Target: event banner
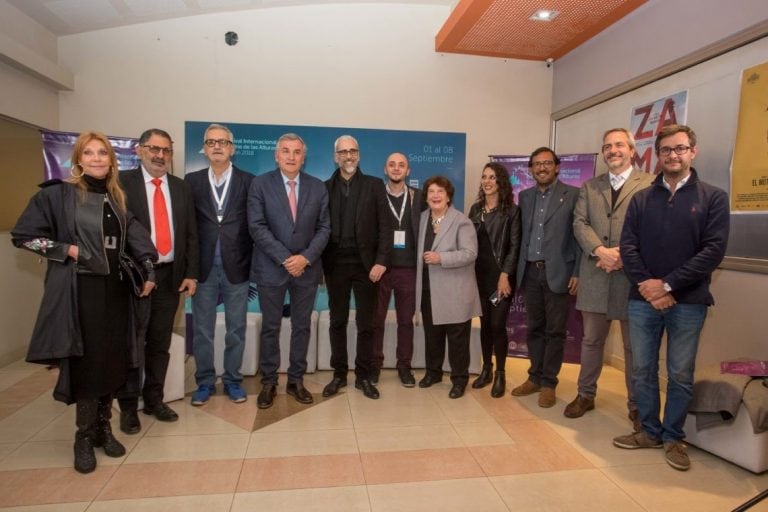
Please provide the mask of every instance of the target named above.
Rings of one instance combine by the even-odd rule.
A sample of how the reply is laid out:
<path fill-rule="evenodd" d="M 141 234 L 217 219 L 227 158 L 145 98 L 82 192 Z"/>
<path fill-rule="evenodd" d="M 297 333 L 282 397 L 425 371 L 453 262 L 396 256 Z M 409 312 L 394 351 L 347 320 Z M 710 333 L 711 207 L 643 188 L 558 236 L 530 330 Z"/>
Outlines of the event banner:
<path fill-rule="evenodd" d="M 765 102 L 768 97 L 768 62 L 744 70 L 742 76 L 740 104 L 736 139 L 731 168 L 731 210 L 735 213 L 764 213 L 768 211 L 768 109 Z"/>
<path fill-rule="evenodd" d="M 525 305 L 521 290 L 517 290 L 511 304 L 507 320 L 508 354 L 513 357 L 528 358 L 528 353 L 526 340 L 527 336 L 527 322 Z M 596 154 L 568 154 L 559 156 L 561 161 L 558 179 L 572 186 L 579 187 L 586 181 L 594 176 L 596 165 Z M 519 204 L 518 197 L 520 191 L 535 186 L 535 181 L 529 171 L 528 164 L 529 156 L 490 156 L 491 161 L 498 162 L 505 166 L 509 174 L 515 196 L 515 202 Z M 581 313 L 575 309 L 576 297 L 572 296 L 570 301 L 564 357 L 564 361 L 570 363 L 580 363 L 580 348 L 583 335 L 583 323 Z"/>
<path fill-rule="evenodd" d="M 44 177 L 45 181 L 52 179 L 65 179 L 70 176 L 72 151 L 79 133 L 44 130 L 40 130 L 42 139 L 44 164 Z M 139 164 L 138 158 L 134 151 L 138 139 L 132 138 L 107 136 L 116 153 L 119 171 L 136 168 Z"/>
<path fill-rule="evenodd" d="M 660 130 L 665 126 L 673 124 L 685 124 L 687 115 L 687 91 L 682 91 L 650 103 L 634 107 L 631 112 L 630 123 L 630 130 L 634 136 L 636 143 L 636 153 L 633 159 L 633 164 L 647 173 L 658 174 L 658 161 L 654 148 L 655 139 Z"/>
<path fill-rule="evenodd" d="M 336 167 L 333 144 L 340 135 L 349 134 L 358 140 L 360 147 L 360 169 L 369 175 L 382 177 L 386 159 L 392 152 L 400 152 L 408 157 L 411 169 L 409 185 L 419 188 L 429 176 L 442 175 L 450 179 L 456 189 L 453 202 L 459 209 L 463 209 L 466 141 L 466 133 L 410 131 L 310 126 L 223 123 L 233 132 L 236 149 L 233 161 L 240 169 L 259 175 L 275 169 L 275 149 L 278 137 L 286 133 L 295 133 L 303 139 L 307 146 L 307 154 L 304 171 L 322 180 L 329 179 Z M 202 149 L 204 132 L 211 122 L 186 121 L 185 126 L 185 172 L 192 172 L 209 167 Z"/>

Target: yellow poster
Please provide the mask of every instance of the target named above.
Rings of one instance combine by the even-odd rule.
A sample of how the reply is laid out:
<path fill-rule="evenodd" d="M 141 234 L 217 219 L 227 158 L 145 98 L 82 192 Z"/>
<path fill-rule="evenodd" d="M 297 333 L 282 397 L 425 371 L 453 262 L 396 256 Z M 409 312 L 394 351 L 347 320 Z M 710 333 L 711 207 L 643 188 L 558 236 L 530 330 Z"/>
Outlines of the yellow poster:
<path fill-rule="evenodd" d="M 742 79 L 740 105 L 736 141 L 731 168 L 731 210 L 736 213 L 768 212 L 768 62 L 749 68 L 743 72 Z"/>

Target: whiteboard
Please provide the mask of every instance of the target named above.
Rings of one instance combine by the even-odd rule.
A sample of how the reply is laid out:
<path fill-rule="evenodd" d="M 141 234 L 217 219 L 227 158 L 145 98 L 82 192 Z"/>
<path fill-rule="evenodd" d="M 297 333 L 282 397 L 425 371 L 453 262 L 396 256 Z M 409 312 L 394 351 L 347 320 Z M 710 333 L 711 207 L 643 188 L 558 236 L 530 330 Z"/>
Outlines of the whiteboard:
<path fill-rule="evenodd" d="M 599 152 L 604 131 L 616 127 L 629 127 L 631 108 L 683 90 L 688 90 L 688 114 L 686 123 L 697 133 L 699 152 L 693 164 L 701 179 L 730 192 L 730 164 L 735 143 L 742 70 L 768 60 L 768 36 L 751 43 L 572 115 L 555 121 L 555 145 L 558 153 Z M 727 256 L 768 260 L 768 214 L 732 214 L 729 242 Z M 605 164 L 600 160 L 597 173 L 606 172 Z M 755 155 L 762 159 L 766 155 Z"/>

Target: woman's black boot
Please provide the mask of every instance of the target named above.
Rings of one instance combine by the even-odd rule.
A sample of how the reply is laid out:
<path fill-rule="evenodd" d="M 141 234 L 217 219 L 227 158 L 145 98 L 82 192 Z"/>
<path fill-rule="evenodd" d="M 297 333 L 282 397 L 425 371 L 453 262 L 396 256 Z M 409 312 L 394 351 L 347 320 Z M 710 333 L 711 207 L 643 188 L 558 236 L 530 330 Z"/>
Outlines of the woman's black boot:
<path fill-rule="evenodd" d="M 498 398 L 504 396 L 506 383 L 504 370 L 500 370 L 495 372 L 493 383 L 491 390 L 491 396 L 494 398 Z"/>
<path fill-rule="evenodd" d="M 482 388 L 491 383 L 492 379 L 492 365 L 483 365 L 481 372 L 478 377 L 474 380 L 472 384 L 472 388 L 477 389 Z"/>

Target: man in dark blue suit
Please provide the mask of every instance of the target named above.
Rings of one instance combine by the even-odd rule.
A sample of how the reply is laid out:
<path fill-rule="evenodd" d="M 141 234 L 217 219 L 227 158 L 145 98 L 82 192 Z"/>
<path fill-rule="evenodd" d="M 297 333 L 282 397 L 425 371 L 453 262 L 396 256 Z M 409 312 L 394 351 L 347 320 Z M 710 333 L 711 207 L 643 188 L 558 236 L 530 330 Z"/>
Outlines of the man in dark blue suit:
<path fill-rule="evenodd" d="M 321 256 L 330 236 L 330 222 L 327 191 L 323 182 L 301 171 L 306 155 L 306 146 L 299 135 L 288 133 L 278 139 L 275 155 L 278 168 L 253 180 L 248 194 L 248 219 L 250 232 L 255 244 L 251 274 L 257 284 L 262 314 L 259 361 L 263 386 L 256 403 L 261 410 L 270 407 L 277 392 L 277 371 L 280 365 L 279 337 L 286 291 L 289 291 L 291 326 L 290 355 L 286 392 L 302 404 L 313 403 L 313 395 L 303 387 L 303 377 L 307 367 L 306 359 L 310 334 L 311 317 L 318 285 L 322 276 Z"/>
<path fill-rule="evenodd" d="M 555 389 L 558 383 L 558 376 L 563 360 L 569 310 L 569 296 L 576 293 L 578 285 L 578 271 L 581 251 L 573 233 L 574 209 L 580 190 L 557 180 L 561 161 L 552 150 L 544 146 L 535 150 L 529 159 L 529 171 L 536 182 L 535 186 L 521 192 L 519 198 L 522 221 L 522 240 L 517 272 L 518 289 L 522 289 L 526 306 L 528 330 L 527 341 L 530 363 L 528 380 L 511 390 L 513 396 L 526 396 L 540 391 L 538 402 L 539 407 L 553 407 L 556 402 Z"/>
<path fill-rule="evenodd" d="M 198 389 L 192 394 L 191 405 L 204 405 L 215 391 L 216 373 L 214 362 L 214 339 L 219 295 L 223 298 L 226 327 L 224 358 L 223 388 L 230 400 L 238 404 L 246 400 L 246 394 L 241 385 L 242 379 L 241 368 L 245 343 L 246 321 L 250 270 L 253 243 L 248 230 L 246 206 L 248 192 L 253 175 L 236 168 L 230 160 L 235 152 L 233 134 L 225 125 L 211 124 L 205 131 L 203 139 L 203 151 L 210 163 L 210 167 L 188 174 L 185 178 L 193 191 L 198 231 L 200 262 L 200 279 L 196 293 L 192 300 L 194 323 L 193 350 L 196 366 L 195 377 Z"/>

